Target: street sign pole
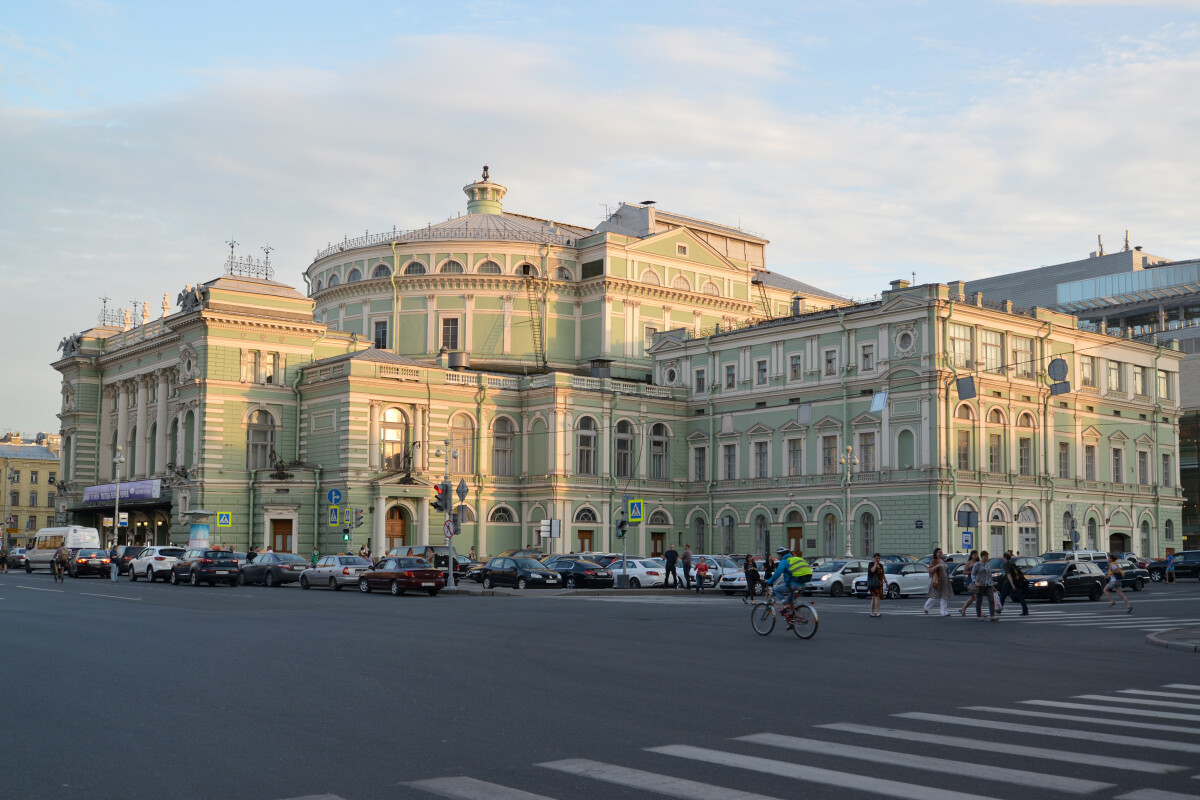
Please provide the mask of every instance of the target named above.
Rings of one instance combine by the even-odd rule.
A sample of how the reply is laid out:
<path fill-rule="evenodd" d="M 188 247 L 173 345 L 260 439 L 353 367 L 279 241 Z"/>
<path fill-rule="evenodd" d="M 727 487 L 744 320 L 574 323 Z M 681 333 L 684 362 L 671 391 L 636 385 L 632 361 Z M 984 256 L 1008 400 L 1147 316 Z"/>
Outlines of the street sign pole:
<path fill-rule="evenodd" d="M 622 574 L 620 578 L 618 586 L 625 589 L 629 588 L 629 581 L 627 563 L 627 549 L 628 529 L 626 529 L 625 534 L 622 538 Z M 624 494 L 622 500 L 623 509 L 621 514 L 627 518 L 629 505 L 633 498 L 632 494 Z"/>

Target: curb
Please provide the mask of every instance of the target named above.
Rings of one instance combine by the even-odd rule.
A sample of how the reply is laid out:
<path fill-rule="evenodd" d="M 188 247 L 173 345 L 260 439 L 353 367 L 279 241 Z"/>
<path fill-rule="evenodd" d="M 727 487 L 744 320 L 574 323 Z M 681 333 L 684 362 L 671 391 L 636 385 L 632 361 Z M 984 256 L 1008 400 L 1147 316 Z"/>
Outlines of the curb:
<path fill-rule="evenodd" d="M 1194 639 L 1190 641 L 1173 641 L 1161 638 L 1163 634 L 1170 635 L 1181 631 L 1192 630 L 1189 628 L 1177 628 L 1175 629 L 1148 634 L 1145 639 L 1146 643 L 1164 648 L 1186 652 L 1200 653 L 1200 639 Z"/>

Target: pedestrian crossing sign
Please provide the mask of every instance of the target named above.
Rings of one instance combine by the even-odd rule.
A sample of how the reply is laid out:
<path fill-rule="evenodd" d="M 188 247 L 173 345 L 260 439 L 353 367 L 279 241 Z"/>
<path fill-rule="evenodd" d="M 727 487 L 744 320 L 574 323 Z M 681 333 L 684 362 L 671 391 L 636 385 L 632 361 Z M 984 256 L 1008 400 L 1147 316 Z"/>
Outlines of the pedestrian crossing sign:
<path fill-rule="evenodd" d="M 217 517 L 217 527 L 231 527 L 231 512 L 218 512 Z"/>
<path fill-rule="evenodd" d="M 643 522 L 644 499 L 633 499 L 629 501 L 627 520 L 631 523 L 639 523 Z"/>
<path fill-rule="evenodd" d="M 335 505 L 329 507 L 328 525 L 332 527 L 338 526 L 339 522 L 339 507 Z"/>

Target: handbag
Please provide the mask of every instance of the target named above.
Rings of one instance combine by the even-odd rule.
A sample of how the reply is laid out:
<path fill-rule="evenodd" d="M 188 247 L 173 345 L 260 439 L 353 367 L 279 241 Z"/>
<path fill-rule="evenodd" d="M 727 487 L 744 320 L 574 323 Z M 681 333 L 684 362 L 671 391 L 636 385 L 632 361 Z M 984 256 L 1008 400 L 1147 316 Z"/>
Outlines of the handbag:
<path fill-rule="evenodd" d="M 868 590 L 874 590 L 880 588 L 880 583 L 877 571 L 872 571 L 868 577 L 867 582 L 867 586 Z"/>

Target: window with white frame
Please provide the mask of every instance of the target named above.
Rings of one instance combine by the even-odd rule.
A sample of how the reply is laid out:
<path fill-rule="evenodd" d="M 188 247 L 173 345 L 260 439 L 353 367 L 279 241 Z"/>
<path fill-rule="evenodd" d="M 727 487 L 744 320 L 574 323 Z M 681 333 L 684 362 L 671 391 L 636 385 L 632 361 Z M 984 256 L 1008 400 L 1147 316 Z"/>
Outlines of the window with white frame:
<path fill-rule="evenodd" d="M 470 418 L 465 415 L 461 414 L 454 418 L 451 427 L 451 444 L 450 473 L 455 474 L 469 474 L 473 472 L 474 462 L 473 452 L 474 436 L 474 427 Z"/>
<path fill-rule="evenodd" d="M 875 344 L 863 344 L 860 349 L 860 371 L 869 372 L 875 369 Z"/>
<path fill-rule="evenodd" d="M 1117 483 L 1124 483 L 1123 460 L 1123 448 L 1113 448 L 1112 453 L 1112 482 Z"/>
<path fill-rule="evenodd" d="M 694 390 L 696 394 L 704 394 L 707 388 L 706 381 L 706 369 L 696 369 L 694 372 Z"/>
<path fill-rule="evenodd" d="M 756 384 L 761 385 L 765 385 L 767 381 L 768 368 L 766 359 L 761 359 L 756 361 Z"/>
<path fill-rule="evenodd" d="M 800 476 L 802 473 L 803 445 L 803 440 L 798 438 L 788 439 L 787 441 L 788 476 Z"/>
<path fill-rule="evenodd" d="M 1080 361 L 1080 384 L 1085 387 L 1097 388 L 1096 359 L 1094 356 L 1081 356 Z"/>
<path fill-rule="evenodd" d="M 1151 484 L 1150 473 L 1150 453 L 1140 449 L 1137 453 L 1138 467 L 1137 465 L 1138 483 L 1140 485 L 1147 486 Z"/>
<path fill-rule="evenodd" d="M 1011 361 L 1017 378 L 1033 379 L 1034 371 L 1033 341 L 1030 337 L 1010 336 L 1011 348 Z"/>
<path fill-rule="evenodd" d="M 952 362 L 956 368 L 970 368 L 972 364 L 973 350 L 973 327 L 950 323 L 949 330 Z"/>
<path fill-rule="evenodd" d="M 591 476 L 596 475 L 597 464 L 596 459 L 597 432 L 595 421 L 590 417 L 585 416 L 580 419 L 577 426 L 576 447 L 576 472 L 580 475 Z"/>
<path fill-rule="evenodd" d="M 835 349 L 826 349 L 823 355 L 824 371 L 824 375 L 829 376 L 836 376 L 838 372 L 838 351 Z"/>
<path fill-rule="evenodd" d="M 1018 442 L 1019 460 L 1019 471 L 1022 476 L 1033 476 L 1033 461 L 1032 438 L 1026 437 L 1021 437 Z"/>
<path fill-rule="evenodd" d="M 1173 395 L 1172 388 L 1171 373 L 1159 369 L 1157 376 L 1158 399 L 1171 401 Z"/>
<path fill-rule="evenodd" d="M 1124 363 L 1117 361 L 1109 360 L 1107 366 L 1107 373 L 1108 377 L 1107 384 L 1108 390 L 1112 392 L 1125 392 L 1125 374 Z"/>
<path fill-rule="evenodd" d="M 275 426 L 273 417 L 266 410 L 259 410 L 252 413 L 247 424 L 247 470 L 254 470 L 266 469 L 272 466 L 270 457 L 273 449 Z"/>
<path fill-rule="evenodd" d="M 508 418 L 498 417 L 493 424 L 493 446 L 492 469 L 493 474 L 497 476 L 512 476 L 514 472 L 514 461 L 513 457 L 514 445 L 514 431 L 512 422 Z"/>
<path fill-rule="evenodd" d="M 670 479 L 669 470 L 669 441 L 667 427 L 660 422 L 652 426 L 650 434 L 650 479 L 665 480 Z"/>
<path fill-rule="evenodd" d="M 459 319 L 456 317 L 442 318 L 441 347 L 449 351 L 457 351 L 459 348 Z"/>
<path fill-rule="evenodd" d="M 1071 457 L 1070 444 L 1066 442 L 1058 442 L 1058 477 L 1062 479 L 1070 479 L 1070 461 Z"/>
<path fill-rule="evenodd" d="M 383 467 L 387 470 L 401 471 L 408 468 L 405 457 L 407 446 L 407 419 L 403 412 L 396 408 L 389 408 L 384 410 L 380 427 Z M 330 427 L 332 427 L 332 415 L 330 415 Z"/>
<path fill-rule="evenodd" d="M 725 480 L 734 480 L 737 476 L 737 447 L 733 444 L 727 444 L 723 446 L 723 472 Z"/>
<path fill-rule="evenodd" d="M 726 364 L 724 368 L 724 387 L 727 389 L 734 389 L 736 386 L 736 364 Z"/>
<path fill-rule="evenodd" d="M 700 482 L 707 481 L 707 447 L 697 447 L 693 449 L 693 480 Z"/>
<path fill-rule="evenodd" d="M 874 472 L 876 469 L 876 434 L 872 432 L 867 433 L 863 433 L 859 435 L 859 450 L 858 455 L 860 472 Z"/>
<path fill-rule="evenodd" d="M 989 433 L 988 450 L 988 472 L 996 474 L 1003 472 L 1003 457 L 1002 434 Z"/>
<path fill-rule="evenodd" d="M 789 380 L 800 380 L 803 378 L 802 365 L 802 356 L 798 354 L 790 355 L 789 362 Z"/>
<path fill-rule="evenodd" d="M 960 470 L 971 470 L 971 430 L 959 430 L 957 433 L 957 468 Z"/>
<path fill-rule="evenodd" d="M 646 326 L 644 330 L 644 348 L 648 350 L 653 343 L 654 336 L 658 333 L 658 328 L 654 326 Z"/>
<path fill-rule="evenodd" d="M 982 330 L 980 334 L 980 356 L 982 369 L 988 372 L 998 373 L 1004 371 L 1003 352 L 1003 336 L 1001 332 L 990 330 Z"/>
<path fill-rule="evenodd" d="M 623 420 L 617 423 L 615 439 L 616 462 L 615 467 L 616 476 L 620 478 L 631 478 L 633 473 L 633 455 L 634 445 L 633 426 L 629 421 Z"/>
<path fill-rule="evenodd" d="M 1134 376 L 1134 390 L 1136 395 L 1141 396 L 1148 396 L 1151 390 L 1150 377 L 1150 368 L 1142 366 L 1134 366 L 1133 370 Z"/>
<path fill-rule="evenodd" d="M 836 474 L 838 471 L 838 449 L 837 436 L 831 435 L 821 437 L 822 467 L 823 474 Z"/>
<path fill-rule="evenodd" d="M 1084 445 L 1085 467 L 1085 480 L 1092 481 L 1097 481 L 1097 449 L 1095 445 Z"/>
<path fill-rule="evenodd" d="M 374 322 L 373 331 L 373 344 L 376 349 L 385 350 L 390 347 L 388 332 L 388 320 L 378 320 Z"/>
<path fill-rule="evenodd" d="M 765 478 L 769 477 L 768 451 L 768 442 L 764 441 L 759 441 L 754 443 L 754 478 Z"/>

